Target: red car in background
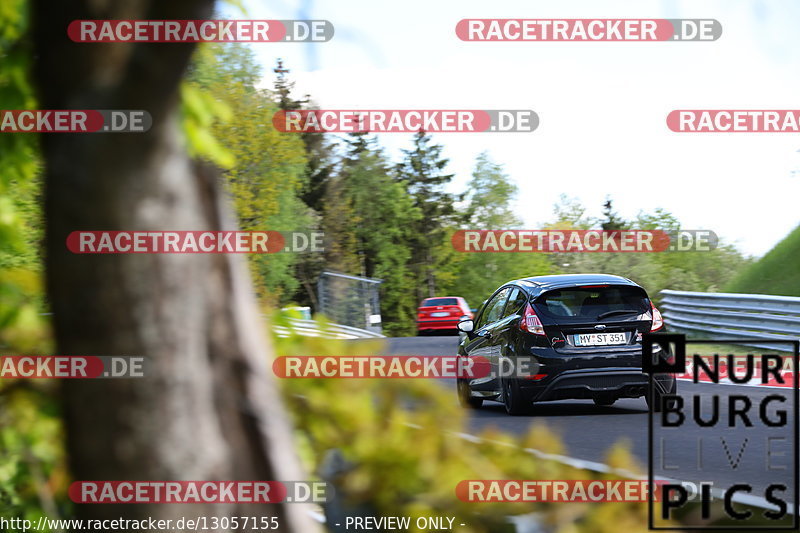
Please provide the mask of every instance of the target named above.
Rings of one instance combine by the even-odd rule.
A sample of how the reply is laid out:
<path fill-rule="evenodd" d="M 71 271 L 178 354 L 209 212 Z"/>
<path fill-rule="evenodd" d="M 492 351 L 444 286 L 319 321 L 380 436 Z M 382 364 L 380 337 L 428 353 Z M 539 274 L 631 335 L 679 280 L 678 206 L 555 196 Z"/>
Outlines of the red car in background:
<path fill-rule="evenodd" d="M 420 335 L 427 333 L 438 331 L 447 331 L 458 332 L 457 326 L 462 317 L 467 317 L 472 318 L 473 314 L 465 299 L 461 297 L 436 297 L 423 300 L 418 309 L 417 324 L 417 334 Z"/>

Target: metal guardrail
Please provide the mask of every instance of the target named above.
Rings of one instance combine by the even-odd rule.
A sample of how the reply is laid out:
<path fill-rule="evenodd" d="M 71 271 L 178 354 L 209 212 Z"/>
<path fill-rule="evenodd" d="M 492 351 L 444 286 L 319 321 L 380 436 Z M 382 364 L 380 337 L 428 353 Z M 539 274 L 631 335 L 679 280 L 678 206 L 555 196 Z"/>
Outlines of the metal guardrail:
<path fill-rule="evenodd" d="M 800 297 L 726 293 L 711 293 L 662 290 L 662 302 L 660 306 L 665 322 L 672 330 L 698 334 L 713 340 L 714 338 L 743 339 L 742 344 L 767 349 L 777 349 L 775 344 L 759 344 L 751 339 L 778 340 L 794 341 L 800 339 Z"/>
<path fill-rule="evenodd" d="M 279 337 L 286 337 L 293 333 L 303 336 L 332 338 L 339 339 L 380 338 L 385 338 L 382 334 L 353 327 L 336 324 L 326 324 L 320 330 L 320 324 L 313 320 L 296 319 L 292 318 L 288 320 L 289 327 L 273 325 L 273 329 Z"/>

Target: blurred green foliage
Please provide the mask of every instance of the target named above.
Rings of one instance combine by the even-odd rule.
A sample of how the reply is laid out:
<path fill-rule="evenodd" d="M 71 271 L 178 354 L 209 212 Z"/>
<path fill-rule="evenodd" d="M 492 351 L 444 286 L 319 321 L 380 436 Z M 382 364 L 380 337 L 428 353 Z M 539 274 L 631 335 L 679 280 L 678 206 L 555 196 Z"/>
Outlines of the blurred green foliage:
<path fill-rule="evenodd" d="M 0 139 L 0 233 L 0 346 L 23 350 L 40 347 L 48 338 L 46 324 L 39 317 L 44 308 L 42 297 L 42 270 L 40 258 L 40 243 L 42 236 L 42 222 L 38 199 L 40 187 L 38 172 L 41 165 L 36 134 L 1 134 Z M 7 0 L 0 8 L 0 109 L 28 109 L 36 107 L 34 93 L 27 76 L 31 57 L 30 44 L 25 34 L 28 22 L 26 4 L 23 0 Z"/>
<path fill-rule="evenodd" d="M 303 204 L 299 197 L 303 189 L 307 159 L 300 136 L 278 132 L 271 121 L 278 108 L 271 92 L 257 88 L 260 72 L 250 48 L 239 44 L 204 44 L 198 48 L 183 88 L 184 129 L 190 154 L 209 160 L 223 168 L 223 181 L 232 196 L 241 231 L 296 231 L 313 229 L 313 217 L 308 207 Z M 253 254 L 248 257 L 257 292 L 263 304 L 278 306 L 288 302 L 299 289 L 299 283 L 294 274 L 294 266 L 298 259 L 296 254 L 277 253 L 273 254 Z"/>
<path fill-rule="evenodd" d="M 0 264 L 0 354 L 7 355 L 50 353 L 52 346 L 48 324 L 43 315 L 47 310 L 43 292 L 41 250 L 43 227 L 40 204 L 41 162 L 38 152 L 38 135 L 33 133 L 14 134 L 2 133 L 0 137 Z M 54 383 L 44 381 L 0 380 L 0 517 L 20 517 L 35 520 L 42 514 L 58 518 L 66 505 L 64 497 L 67 481 L 62 432 Z M 37 105 L 28 77 L 31 58 L 31 45 L 26 34 L 28 19 L 27 3 L 22 0 L 8 0 L 0 3 L 0 109 L 31 109 Z"/>
<path fill-rule="evenodd" d="M 332 450 L 338 450 L 348 467 L 333 480 L 350 509 L 365 510 L 383 516 L 451 516 L 467 526 L 458 530 L 473 533 L 511 531 L 507 516 L 533 514 L 552 531 L 607 533 L 647 531 L 647 508 L 645 503 L 489 503 L 463 502 L 456 497 L 455 488 L 464 479 L 610 479 L 614 477 L 575 468 L 556 461 L 538 458 L 525 450 L 531 448 L 550 454 L 565 453 L 559 438 L 543 425 L 534 422 L 527 434 L 517 437 L 489 428 L 478 434 L 479 442 L 462 438 L 458 434 L 467 431 L 465 411 L 458 406 L 454 389 L 428 379 L 282 379 L 279 384 L 296 423 L 296 439 L 300 453 L 310 471 L 319 473 Z M 273 337 L 279 355 L 367 355 L 380 353 L 384 348 L 380 340 L 349 342 L 293 334 L 286 337 Z M 609 450 L 606 463 L 616 468 L 644 472 L 631 458 L 627 445 L 623 443 Z M 271 322 L 289 327 L 284 314 L 276 314 Z"/>

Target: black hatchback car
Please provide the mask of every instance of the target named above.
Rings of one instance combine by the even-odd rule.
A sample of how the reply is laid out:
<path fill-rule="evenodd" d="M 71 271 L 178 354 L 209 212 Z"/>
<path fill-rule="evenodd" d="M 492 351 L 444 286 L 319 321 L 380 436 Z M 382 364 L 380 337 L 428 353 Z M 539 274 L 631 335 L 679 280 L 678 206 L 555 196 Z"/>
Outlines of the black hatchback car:
<path fill-rule="evenodd" d="M 619 276 L 599 274 L 541 276 L 511 281 L 498 288 L 477 313 L 474 320 L 463 319 L 458 326 L 466 335 L 459 346 L 459 356 L 475 357 L 488 362 L 492 371 L 483 377 L 456 380 L 459 400 L 462 405 L 477 408 L 486 400 L 501 401 L 510 415 L 528 412 L 534 402 L 568 399 L 592 399 L 597 405 L 608 406 L 620 398 L 644 397 L 650 403 L 649 376 L 642 372 L 642 334 L 663 329 L 663 319 L 643 288 L 630 280 Z M 660 410 L 663 394 L 676 394 L 676 381 L 672 374 L 655 374 L 654 379 L 654 410 Z M 654 354 L 668 360 L 671 356 L 654 345 Z"/>

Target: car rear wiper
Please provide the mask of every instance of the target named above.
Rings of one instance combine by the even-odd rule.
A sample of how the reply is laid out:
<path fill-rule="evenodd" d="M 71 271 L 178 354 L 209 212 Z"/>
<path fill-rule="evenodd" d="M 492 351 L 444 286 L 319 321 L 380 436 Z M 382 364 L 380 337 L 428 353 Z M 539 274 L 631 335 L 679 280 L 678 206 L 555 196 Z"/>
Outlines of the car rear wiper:
<path fill-rule="evenodd" d="M 602 319 L 613 315 L 622 314 L 631 314 L 633 313 L 640 314 L 641 310 L 630 309 L 628 310 L 614 310 L 608 311 L 598 315 L 597 319 Z"/>

